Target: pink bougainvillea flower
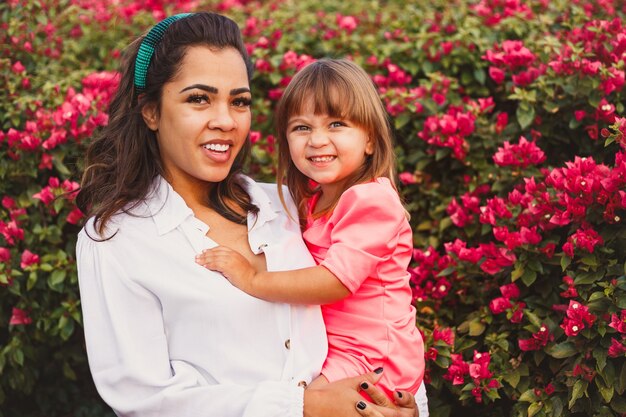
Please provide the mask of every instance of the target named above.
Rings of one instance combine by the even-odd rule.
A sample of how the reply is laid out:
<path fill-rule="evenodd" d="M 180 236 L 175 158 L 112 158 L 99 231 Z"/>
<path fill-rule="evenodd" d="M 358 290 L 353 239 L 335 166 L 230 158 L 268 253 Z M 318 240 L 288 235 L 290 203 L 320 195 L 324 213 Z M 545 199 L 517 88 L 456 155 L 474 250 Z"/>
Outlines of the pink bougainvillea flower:
<path fill-rule="evenodd" d="M 409 172 L 403 172 L 398 175 L 398 177 L 402 184 L 406 185 L 413 184 L 418 183 L 414 174 Z"/>
<path fill-rule="evenodd" d="M 611 323 L 608 325 L 619 332 L 619 333 L 626 334 L 626 309 L 621 310 L 621 311 L 619 315 L 615 313 L 611 315 Z"/>
<path fill-rule="evenodd" d="M 508 309 L 512 308 L 512 305 L 509 299 L 505 297 L 499 297 L 494 299 L 489 303 L 489 307 L 493 314 L 499 314 L 507 310 Z"/>
<path fill-rule="evenodd" d="M 441 328 L 436 326 L 434 330 L 432 335 L 435 342 L 439 340 L 443 341 L 450 346 L 454 346 L 455 334 L 453 328 Z"/>
<path fill-rule="evenodd" d="M 4 262 L 3 263 L 10 261 L 11 256 L 10 251 L 9 249 L 4 247 L 0 247 L 0 262 Z"/>
<path fill-rule="evenodd" d="M 22 253 L 21 257 L 21 261 L 20 266 L 23 270 L 29 266 L 37 264 L 41 261 L 39 255 L 33 253 L 27 249 Z"/>
<path fill-rule="evenodd" d="M 463 361 L 462 355 L 458 354 L 451 354 L 452 362 L 448 368 L 446 374 L 444 374 L 443 378 L 452 382 L 453 385 L 459 385 L 464 383 L 465 375 L 469 375 L 469 364 Z"/>
<path fill-rule="evenodd" d="M 626 346 L 624 346 L 623 341 L 620 341 L 614 338 L 611 338 L 611 344 L 608 350 L 608 355 L 609 357 L 616 358 L 622 356 L 626 356 Z"/>
<path fill-rule="evenodd" d="M 518 144 L 511 145 L 508 141 L 505 141 L 503 147 L 499 147 L 497 152 L 492 157 L 497 166 L 510 166 L 522 168 L 526 168 L 531 165 L 538 165 L 545 161 L 546 157 L 544 152 L 534 142 L 530 142 L 523 136 L 519 138 Z"/>
<path fill-rule="evenodd" d="M 499 290 L 503 296 L 510 299 L 513 298 L 518 298 L 520 295 L 520 291 L 518 286 L 514 283 L 510 283 L 502 286 L 500 286 Z"/>
<path fill-rule="evenodd" d="M 27 311 L 14 307 L 12 309 L 12 314 L 10 318 L 9 325 L 27 325 L 32 323 L 32 318 L 30 318 Z"/>

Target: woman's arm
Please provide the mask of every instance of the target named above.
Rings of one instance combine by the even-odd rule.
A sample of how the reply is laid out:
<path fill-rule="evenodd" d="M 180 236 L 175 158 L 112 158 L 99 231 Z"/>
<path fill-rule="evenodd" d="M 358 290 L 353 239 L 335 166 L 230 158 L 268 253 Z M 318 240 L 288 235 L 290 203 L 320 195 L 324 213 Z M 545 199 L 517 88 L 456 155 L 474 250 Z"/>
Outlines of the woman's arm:
<path fill-rule="evenodd" d="M 223 246 L 205 250 L 196 257 L 196 262 L 209 269 L 219 271 L 234 285 L 243 291 L 255 297 L 269 301 L 296 304 L 326 304 L 338 301 L 348 296 L 350 292 L 335 275 L 323 266 L 318 266 L 288 271 L 278 271 L 256 272 L 244 256 L 231 249 Z"/>

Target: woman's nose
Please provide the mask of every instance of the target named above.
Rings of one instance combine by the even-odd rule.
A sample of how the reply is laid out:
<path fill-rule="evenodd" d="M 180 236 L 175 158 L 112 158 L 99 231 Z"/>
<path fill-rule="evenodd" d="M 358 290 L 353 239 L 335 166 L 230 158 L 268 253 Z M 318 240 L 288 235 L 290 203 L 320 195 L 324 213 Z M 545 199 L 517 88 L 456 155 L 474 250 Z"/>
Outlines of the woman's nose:
<path fill-rule="evenodd" d="M 228 131 L 233 130 L 236 126 L 236 122 L 231 113 L 231 108 L 227 105 L 219 105 L 214 107 L 212 112 L 210 114 L 210 118 L 208 122 L 208 129 L 216 129 L 224 131 Z"/>

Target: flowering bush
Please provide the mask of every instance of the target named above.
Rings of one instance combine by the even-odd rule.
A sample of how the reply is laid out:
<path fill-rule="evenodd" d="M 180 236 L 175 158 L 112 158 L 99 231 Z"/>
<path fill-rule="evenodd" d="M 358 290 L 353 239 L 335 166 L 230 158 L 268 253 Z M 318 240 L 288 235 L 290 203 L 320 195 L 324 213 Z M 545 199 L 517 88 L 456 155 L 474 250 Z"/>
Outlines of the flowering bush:
<path fill-rule="evenodd" d="M 624 100 L 626 49 L 626 6 L 619 0 L 553 2 L 545 0 L 437 0 L 426 2 L 245 1 L 198 2 L 49 0 L 41 2 L 11 0 L 0 4 L 1 28 L 0 65 L 3 83 L 0 96 L 0 416 L 111 415 L 93 389 L 84 351 L 74 255 L 75 236 L 84 217 L 73 201 L 80 177 L 82 152 L 96 129 L 107 123 L 106 107 L 117 84 L 116 64 L 122 47 L 135 35 L 170 13 L 206 9 L 220 11 L 239 21 L 255 66 L 251 175 L 272 181 L 276 156 L 272 126 L 273 106 L 295 72 L 318 56 L 348 56 L 363 66 L 372 76 L 396 128 L 399 181 L 414 226 L 415 256 L 410 267 L 418 325 L 426 337 L 427 384 L 433 417 L 466 414 L 527 416 L 626 416 L 626 280 L 626 122 Z"/>

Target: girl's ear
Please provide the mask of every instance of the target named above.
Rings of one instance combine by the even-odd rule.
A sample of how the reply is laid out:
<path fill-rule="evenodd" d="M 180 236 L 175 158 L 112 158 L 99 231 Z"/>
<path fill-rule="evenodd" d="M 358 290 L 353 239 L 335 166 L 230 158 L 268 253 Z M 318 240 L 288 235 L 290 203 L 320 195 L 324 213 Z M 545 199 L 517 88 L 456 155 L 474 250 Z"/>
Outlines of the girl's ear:
<path fill-rule="evenodd" d="M 374 142 L 372 138 L 370 137 L 368 137 L 365 149 L 365 154 L 368 155 L 372 155 L 374 152 Z"/>
<path fill-rule="evenodd" d="M 157 131 L 159 123 L 158 113 L 155 104 L 150 103 L 143 106 L 141 113 L 144 120 L 147 126 L 153 131 Z"/>

